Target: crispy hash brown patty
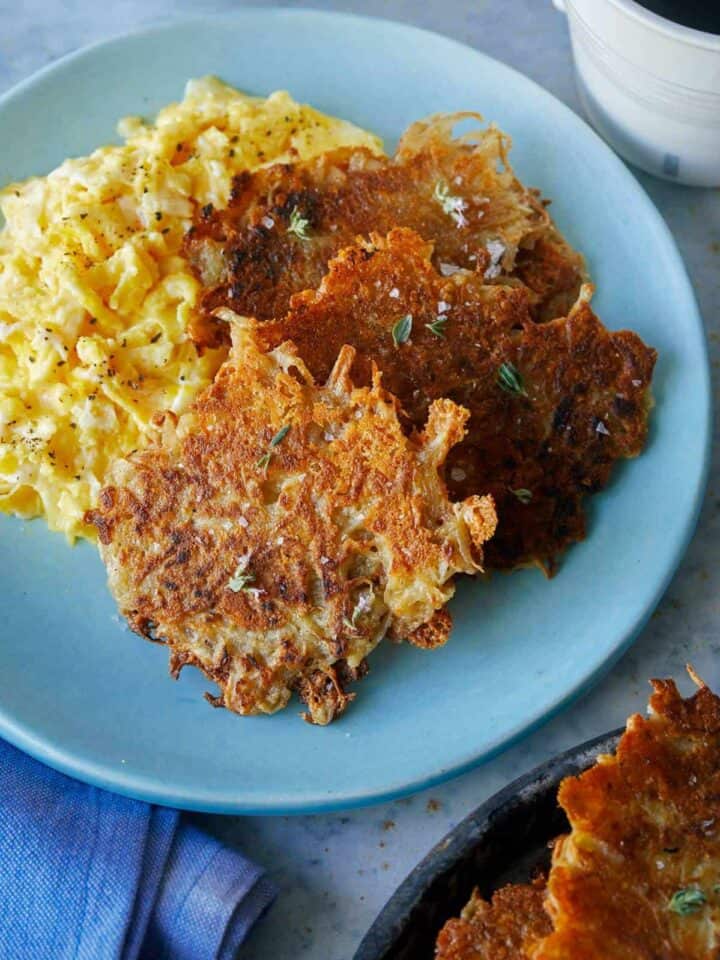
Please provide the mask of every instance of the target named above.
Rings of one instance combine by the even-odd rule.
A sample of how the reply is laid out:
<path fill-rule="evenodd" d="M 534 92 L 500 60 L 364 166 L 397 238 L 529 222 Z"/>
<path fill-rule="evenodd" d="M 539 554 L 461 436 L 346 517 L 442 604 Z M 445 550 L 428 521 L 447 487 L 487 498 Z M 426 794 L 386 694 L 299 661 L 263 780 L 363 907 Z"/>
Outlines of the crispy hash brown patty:
<path fill-rule="evenodd" d="M 475 891 L 460 917 L 449 920 L 438 935 L 436 960 L 717 960 L 720 947 L 720 699 L 704 685 L 691 697 L 683 700 L 672 680 L 654 680 L 649 716 L 633 715 L 613 755 L 599 756 L 595 764 L 579 776 L 563 780 L 557 798 L 569 820 L 572 832 L 554 841 L 550 874 L 529 884 L 510 885 L 498 890 L 488 904 Z"/>
<path fill-rule="evenodd" d="M 411 425 L 421 427 L 431 404 L 440 397 L 449 398 L 471 412 L 467 435 L 449 454 L 445 473 L 452 500 L 476 493 L 492 493 L 498 510 L 498 532 L 486 549 L 487 566 L 507 569 L 536 562 L 551 573 L 559 552 L 586 534 L 582 498 L 606 485 L 615 461 L 640 454 L 646 439 L 651 380 L 656 354 L 633 332 L 608 332 L 590 309 L 588 286 L 568 315 L 539 325 L 532 318 L 532 301 L 523 285 L 488 285 L 479 274 L 463 270 L 445 278 L 432 266 L 432 247 L 411 230 L 399 229 L 348 248 L 332 261 L 319 289 L 296 295 L 284 319 L 260 327 L 270 347 L 290 338 L 316 380 L 327 378 L 339 348 L 347 342 L 359 351 L 352 369 L 356 383 L 370 383 L 373 363 L 383 371 L 383 383 L 398 399 Z"/>
<path fill-rule="evenodd" d="M 269 353 L 261 351 L 253 321 L 231 322 L 234 348 L 213 383 L 180 420 L 167 414 L 161 441 L 117 463 L 111 482 L 86 520 L 96 525 L 112 592 L 133 631 L 168 644 L 173 675 L 188 663 L 200 667 L 221 689 L 213 702 L 242 714 L 269 713 L 284 707 L 294 689 L 308 705 L 307 719 L 328 724 L 353 698 L 344 687 L 365 671 L 365 658 L 385 634 L 430 648 L 446 641 L 451 621 L 444 607 L 454 591 L 453 575 L 480 568 L 483 544 L 496 528 L 492 498 L 475 496 L 451 505 L 438 472 L 450 447 L 463 439 L 468 413 L 447 399 L 431 405 L 423 430 L 406 437 L 399 423 L 394 398 L 382 389 L 378 372 L 367 386 L 355 388 L 349 377 L 355 350 L 342 347 L 324 386 L 316 386 L 305 365 L 288 342 Z"/>
<path fill-rule="evenodd" d="M 434 244 L 433 260 L 438 269 L 448 274 L 461 267 L 473 270 L 489 281 L 505 282 L 509 276 L 521 280 L 528 289 L 534 317 L 543 321 L 566 312 L 575 300 L 585 276 L 583 260 L 561 237 L 536 193 L 519 183 L 508 162 L 509 138 L 494 126 L 452 139 L 453 128 L 461 119 L 480 119 L 478 114 L 437 115 L 412 125 L 403 136 L 394 158 L 378 156 L 363 148 L 342 148 L 298 164 L 279 164 L 236 177 L 228 208 L 218 211 L 207 205 L 199 214 L 185 241 L 186 254 L 206 290 L 192 334 L 200 346 L 216 346 L 228 333 L 212 319 L 212 311 L 221 305 L 265 321 L 280 316 L 287 310 L 291 294 L 318 286 L 330 260 L 344 247 L 372 231 L 383 234 L 395 227 L 409 227 Z"/>
<path fill-rule="evenodd" d="M 464 908 L 460 918 L 453 918 L 446 923 L 437 938 L 436 960 L 525 960 L 524 945 L 538 940 L 551 932 L 550 920 L 543 907 L 545 880 L 539 877 L 531 884 L 514 884 L 503 887 L 494 894 L 490 902 L 485 901 L 476 890 Z"/>
<path fill-rule="evenodd" d="M 614 756 L 600 757 L 595 766 L 578 777 L 563 781 L 558 799 L 573 829 L 555 845 L 546 904 L 555 931 L 527 955 L 535 960 L 715 960 L 720 954 L 720 701 L 705 685 L 691 698 L 683 700 L 672 680 L 654 681 L 650 717 L 632 716 Z"/>

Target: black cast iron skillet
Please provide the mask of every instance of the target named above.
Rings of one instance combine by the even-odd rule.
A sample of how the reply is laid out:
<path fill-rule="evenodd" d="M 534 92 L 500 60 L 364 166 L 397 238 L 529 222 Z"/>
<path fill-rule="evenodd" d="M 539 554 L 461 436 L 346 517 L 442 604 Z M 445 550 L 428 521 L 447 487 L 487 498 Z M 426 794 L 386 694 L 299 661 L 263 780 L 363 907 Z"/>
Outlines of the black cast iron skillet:
<path fill-rule="evenodd" d="M 622 729 L 591 740 L 554 758 L 512 783 L 487 801 L 455 827 L 421 862 L 405 879 L 378 916 L 356 952 L 354 960 L 433 960 L 436 937 L 446 920 L 459 914 L 476 886 L 485 898 L 505 883 L 529 881 L 538 868 L 549 866 L 550 842 L 568 829 L 568 823 L 555 798 L 561 779 L 579 773 L 591 766 L 599 754 L 614 752 Z"/>

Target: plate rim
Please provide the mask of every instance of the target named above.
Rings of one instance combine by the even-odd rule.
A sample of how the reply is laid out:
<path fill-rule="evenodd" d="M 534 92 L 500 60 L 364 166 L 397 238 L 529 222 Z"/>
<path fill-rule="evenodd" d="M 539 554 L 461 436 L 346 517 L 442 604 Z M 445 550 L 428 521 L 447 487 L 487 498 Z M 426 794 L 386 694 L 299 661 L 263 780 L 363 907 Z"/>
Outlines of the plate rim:
<path fill-rule="evenodd" d="M 484 52 L 440 33 L 397 20 L 350 13 L 305 8 L 244 6 L 234 11 L 203 15 L 173 17 L 96 41 L 72 51 L 23 79 L 0 95 L 0 111 L 57 73 L 102 50 L 181 29 L 225 22 L 235 27 L 245 18 L 261 17 L 294 19 L 317 18 L 338 24 L 379 24 L 457 49 L 462 55 L 472 54 L 494 70 L 499 69 L 532 88 L 534 97 L 547 101 L 582 132 L 594 151 L 601 151 L 616 175 L 634 191 L 649 225 L 659 233 L 675 261 L 674 282 L 693 314 L 692 318 L 698 330 L 703 363 L 697 373 L 699 380 L 698 393 L 705 435 L 702 454 L 692 488 L 687 487 L 689 508 L 657 581 L 641 613 L 630 622 L 608 656 L 563 693 L 538 710 L 530 712 L 497 742 L 482 749 L 466 749 L 462 757 L 447 767 L 438 762 L 435 772 L 390 785 L 385 789 L 347 789 L 329 797 L 318 788 L 304 792 L 298 797 L 268 792 L 264 800 L 238 800 L 235 791 L 204 793 L 201 783 L 192 790 L 165 788 L 149 774 L 135 775 L 50 745 L 0 708 L 0 735 L 19 749 L 67 775 L 126 796 L 162 805 L 204 812 L 252 815 L 306 814 L 339 811 L 385 802 L 433 787 L 465 773 L 505 751 L 549 721 L 597 683 L 627 651 L 652 614 L 684 556 L 697 526 L 708 480 L 712 447 L 713 415 L 709 356 L 704 324 L 682 254 L 664 218 L 634 174 L 579 114 L 530 77 Z"/>

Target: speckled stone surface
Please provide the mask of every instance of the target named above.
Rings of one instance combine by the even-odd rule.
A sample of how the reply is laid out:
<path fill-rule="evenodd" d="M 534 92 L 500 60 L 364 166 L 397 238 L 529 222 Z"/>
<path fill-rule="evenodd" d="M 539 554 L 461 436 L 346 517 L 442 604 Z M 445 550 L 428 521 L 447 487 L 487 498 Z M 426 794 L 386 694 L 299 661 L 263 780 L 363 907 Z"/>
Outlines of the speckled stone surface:
<path fill-rule="evenodd" d="M 286 818 L 200 818 L 207 827 L 240 847 L 268 869 L 280 888 L 280 897 L 241 951 L 242 960 L 349 960 L 368 926 L 398 883 L 434 843 L 473 808 L 513 778 L 562 749 L 620 725 L 628 713 L 644 706 L 649 675 L 684 677 L 684 664 L 690 660 L 709 683 L 720 684 L 720 569 L 716 569 L 720 528 L 720 476 L 716 455 L 698 532 L 680 569 L 654 616 L 633 648 L 597 688 L 561 716 L 495 760 L 446 785 L 397 802 L 339 815 Z M 549 0 L 448 0 L 424 3 L 407 0 L 336 2 L 313 0 L 315 8 L 347 10 L 405 21 L 453 36 L 517 68 L 579 112 L 566 25 Z M 90 0 L 0 0 L 0 92 L 55 58 L 81 45 L 173 16 L 231 10 L 241 4 L 200 0 L 132 0 L 103 4 Z M 720 360 L 720 192 L 679 187 L 637 174 L 671 227 L 687 265 L 706 322 L 715 374 Z M 492 105 L 472 104 L 489 112 Z"/>

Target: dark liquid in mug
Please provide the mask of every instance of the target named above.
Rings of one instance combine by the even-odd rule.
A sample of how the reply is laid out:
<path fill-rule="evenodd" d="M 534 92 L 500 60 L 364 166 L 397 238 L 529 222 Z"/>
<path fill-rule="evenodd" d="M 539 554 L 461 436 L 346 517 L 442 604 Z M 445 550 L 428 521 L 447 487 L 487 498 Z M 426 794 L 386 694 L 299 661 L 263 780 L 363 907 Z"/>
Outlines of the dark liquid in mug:
<path fill-rule="evenodd" d="M 636 0 L 642 7 L 678 24 L 712 34 L 720 35 L 720 0 Z"/>

